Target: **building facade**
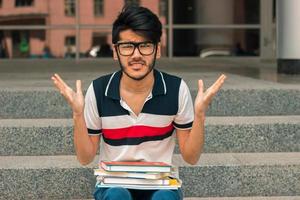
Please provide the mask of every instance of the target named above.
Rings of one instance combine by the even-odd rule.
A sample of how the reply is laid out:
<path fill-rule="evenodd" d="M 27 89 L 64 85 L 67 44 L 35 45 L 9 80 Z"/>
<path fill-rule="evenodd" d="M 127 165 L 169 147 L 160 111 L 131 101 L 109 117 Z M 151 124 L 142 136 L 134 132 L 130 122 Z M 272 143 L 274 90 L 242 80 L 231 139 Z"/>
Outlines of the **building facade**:
<path fill-rule="evenodd" d="M 79 47 L 78 51 L 81 56 L 85 57 L 94 56 L 96 51 L 108 45 L 111 46 L 111 25 L 118 13 L 127 1 L 95 0 L 80 0 L 82 1 L 71 0 L 2 0 L 0 10 L 0 26 L 5 27 L 0 33 L 1 43 L 7 58 L 20 58 L 51 57 L 55 58 L 74 57 L 77 51 L 77 42 Z M 158 13 L 158 0 L 153 1 L 141 1 L 140 3 L 145 6 Z M 165 22 L 165 17 L 161 16 L 161 21 Z M 102 56 L 106 56 L 104 51 Z M 165 40 L 162 45 L 165 46 Z M 100 29 L 97 25 L 101 25 Z M 77 8 L 76 3 L 79 3 Z"/>
<path fill-rule="evenodd" d="M 162 40 L 163 56 L 171 57 L 185 57 L 189 56 L 196 57 L 221 56 L 260 56 L 266 58 L 275 58 L 276 45 L 275 24 L 275 0 L 189 0 L 183 1 L 169 0 L 44 0 L 0 0 L 0 30 L 1 58 L 72 58 L 103 57 L 111 55 L 111 26 L 118 13 L 126 3 L 136 3 L 149 8 L 160 17 L 163 24 L 163 35 Z"/>

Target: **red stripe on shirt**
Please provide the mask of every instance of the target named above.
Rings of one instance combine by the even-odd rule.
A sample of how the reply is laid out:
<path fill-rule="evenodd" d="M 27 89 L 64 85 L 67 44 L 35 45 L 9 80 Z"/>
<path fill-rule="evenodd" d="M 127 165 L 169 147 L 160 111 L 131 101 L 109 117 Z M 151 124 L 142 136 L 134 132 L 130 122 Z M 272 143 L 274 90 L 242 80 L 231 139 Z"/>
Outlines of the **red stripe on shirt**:
<path fill-rule="evenodd" d="M 173 124 L 171 124 L 165 127 L 161 127 L 141 126 L 134 126 L 125 128 L 113 129 L 102 129 L 102 132 L 107 139 L 113 139 L 132 138 L 145 137 L 158 136 L 163 135 L 169 132 L 173 129 Z"/>

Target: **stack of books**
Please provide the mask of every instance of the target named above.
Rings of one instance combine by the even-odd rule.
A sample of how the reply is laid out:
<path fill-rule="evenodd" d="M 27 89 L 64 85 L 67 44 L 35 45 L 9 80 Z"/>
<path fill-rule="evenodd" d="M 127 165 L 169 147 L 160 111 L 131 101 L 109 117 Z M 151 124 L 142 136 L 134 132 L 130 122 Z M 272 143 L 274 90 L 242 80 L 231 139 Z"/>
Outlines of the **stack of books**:
<path fill-rule="evenodd" d="M 97 187 L 114 187 L 118 186 L 130 189 L 141 189 L 145 190 L 147 189 L 151 190 L 162 189 L 177 189 L 181 186 L 181 182 L 179 179 L 172 175 L 172 166 L 167 164 L 163 162 L 126 162 L 110 161 L 112 162 L 105 161 L 101 161 L 98 169 L 94 169 L 94 173 L 97 177 Z"/>

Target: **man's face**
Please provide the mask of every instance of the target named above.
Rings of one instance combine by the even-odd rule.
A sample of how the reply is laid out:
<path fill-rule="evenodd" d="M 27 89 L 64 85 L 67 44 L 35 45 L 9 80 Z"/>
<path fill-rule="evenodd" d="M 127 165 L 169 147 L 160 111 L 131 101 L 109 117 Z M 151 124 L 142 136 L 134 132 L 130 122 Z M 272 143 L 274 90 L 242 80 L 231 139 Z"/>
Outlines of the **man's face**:
<path fill-rule="evenodd" d="M 160 43 L 154 44 L 143 37 L 129 29 L 123 31 L 119 34 L 120 39 L 116 45 L 113 52 L 115 60 L 119 60 L 122 70 L 129 78 L 136 80 L 141 80 L 145 78 L 152 70 L 154 66 L 155 59 L 160 58 L 161 54 L 160 47 Z M 157 52 L 155 52 L 157 48 Z"/>

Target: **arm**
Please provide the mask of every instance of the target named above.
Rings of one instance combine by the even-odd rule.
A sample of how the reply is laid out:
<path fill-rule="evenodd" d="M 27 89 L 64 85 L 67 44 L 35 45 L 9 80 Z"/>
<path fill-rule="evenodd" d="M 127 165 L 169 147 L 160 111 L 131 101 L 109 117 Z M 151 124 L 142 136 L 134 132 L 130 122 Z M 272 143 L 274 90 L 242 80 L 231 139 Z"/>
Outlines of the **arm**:
<path fill-rule="evenodd" d="M 213 98 L 219 90 L 223 84 L 226 77 L 225 75 L 221 75 L 215 83 L 203 93 L 203 84 L 202 80 L 198 80 L 198 93 L 196 97 L 194 105 L 195 109 L 194 121 L 191 130 L 181 130 L 177 129 L 176 132 L 178 140 L 180 151 L 184 160 L 190 164 L 196 164 L 200 157 L 204 144 L 204 131 L 205 113 L 207 109 Z"/>
<path fill-rule="evenodd" d="M 84 97 L 82 93 L 81 85 L 81 81 L 79 80 L 76 81 L 76 85 L 77 91 L 75 92 L 61 79 L 59 75 L 55 74 L 51 78 L 53 82 L 57 88 L 72 108 L 73 113 L 74 131 L 74 144 L 76 152 L 77 158 L 81 164 L 86 165 L 93 161 L 96 154 L 100 139 L 97 137 L 88 135 L 87 129 L 84 117 Z"/>
<path fill-rule="evenodd" d="M 96 155 L 100 140 L 99 137 L 95 136 L 89 136 L 88 134 L 86 125 L 85 120 L 83 114 L 79 115 L 78 116 L 73 114 L 74 128 L 74 144 L 78 161 L 83 165 L 86 165 L 93 161 L 93 160 Z"/>
<path fill-rule="evenodd" d="M 187 163 L 194 165 L 197 163 L 200 157 L 204 144 L 204 118 L 200 119 L 195 118 L 192 127 L 192 129 L 188 130 L 182 130 L 176 129 L 176 133 L 178 141 L 179 148 L 183 158 Z"/>

